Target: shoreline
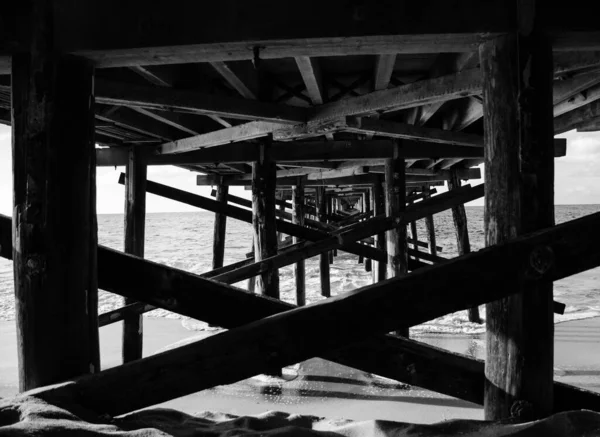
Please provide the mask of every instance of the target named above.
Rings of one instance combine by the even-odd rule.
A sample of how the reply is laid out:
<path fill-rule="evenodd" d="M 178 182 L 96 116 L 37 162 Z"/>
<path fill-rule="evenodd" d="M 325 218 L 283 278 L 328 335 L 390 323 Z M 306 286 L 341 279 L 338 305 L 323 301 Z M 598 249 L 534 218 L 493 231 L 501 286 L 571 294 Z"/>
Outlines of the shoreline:
<path fill-rule="evenodd" d="M 191 414 L 208 410 L 241 415 L 260 413 L 273 410 L 291 413 L 357 420 L 378 419 L 422 423 L 431 423 L 455 418 L 483 419 L 483 412 L 480 406 L 415 387 L 406 387 L 384 378 L 319 359 L 312 359 L 295 366 L 287 366 L 284 370 L 284 379 L 274 379 L 261 375 L 226 386 L 220 386 L 157 405 L 156 407 L 172 408 Z M 600 317 L 557 323 L 555 338 L 555 380 L 600 392 Z M 187 330 L 180 319 L 157 317 L 144 317 L 144 357 L 211 335 L 215 332 Z M 16 341 L 16 329 L 14 321 L 0 321 L 0 352 L 3 358 L 0 362 L 0 397 L 10 397 L 18 392 Z M 413 338 L 422 342 L 481 359 L 485 353 L 484 334 L 418 333 Z M 121 364 L 121 322 L 100 329 L 102 368 L 106 369 Z M 590 347 L 590 343 L 599 343 L 597 347 Z"/>

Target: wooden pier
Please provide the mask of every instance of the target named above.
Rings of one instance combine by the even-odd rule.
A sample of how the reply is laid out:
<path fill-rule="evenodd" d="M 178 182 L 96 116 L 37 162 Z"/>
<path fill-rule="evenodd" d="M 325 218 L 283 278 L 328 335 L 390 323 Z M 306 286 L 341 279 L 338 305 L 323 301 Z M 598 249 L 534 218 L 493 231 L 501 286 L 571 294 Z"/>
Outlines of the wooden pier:
<path fill-rule="evenodd" d="M 567 142 L 553 136 L 571 130 L 600 131 L 600 35 L 594 15 L 578 0 L 562 6 L 540 1 L 429 0 L 421 3 L 307 0 L 293 8 L 274 1 L 173 2 L 130 0 L 9 1 L 0 20 L 0 122 L 13 126 L 14 217 L 0 216 L 0 255 L 14 261 L 20 387 L 48 400 L 70 400 L 100 414 L 119 415 L 221 384 L 231 383 L 317 356 L 400 381 L 484 405 L 486 420 L 543 418 L 557 411 L 582 408 L 600 411 L 600 395 L 553 382 L 554 313 L 565 309 L 553 299 L 553 282 L 600 265 L 600 214 L 554 225 L 554 159 L 567 155 Z M 215 213 L 212 270 L 198 276 L 144 259 L 146 194 L 150 193 Z M 457 311 L 468 311 L 470 322 L 481 323 L 478 306 L 486 304 L 487 351 L 485 364 L 408 339 L 409 327 Z M 154 356 L 142 357 L 143 314 L 158 307 L 228 329 L 225 333 Z M 119 182 L 126 187 L 123 253 L 97 245 L 96 167 L 125 166 Z M 330 284 L 330 269 L 340 251 L 352 254 L 373 277 L 373 284 L 347 294 L 336 294 Z M 191 171 L 189 183 L 215 188 L 210 198 L 147 180 L 147 167 L 171 164 Z M 99 328 L 123 320 L 123 365 L 101 370 Z M 248 257 L 224 266 L 228 220 L 251 223 L 253 245 Z M 465 203 L 484 197 L 485 249 L 471 254 Z M 435 214 L 452 211 L 459 256 L 450 260 L 436 240 Z M 321 301 L 307 305 L 305 260 L 318 256 Z M 280 301 L 279 268 L 294 265 L 296 306 Z M 123 296 L 123 308 L 98 315 L 97 288 Z M 234 195 L 232 187 L 247 187 L 247 198 Z M 417 235 L 418 220 L 425 220 L 426 234 Z M 232 285 L 249 280 L 249 291 Z M 468 183 L 483 176 L 486 185 Z"/>

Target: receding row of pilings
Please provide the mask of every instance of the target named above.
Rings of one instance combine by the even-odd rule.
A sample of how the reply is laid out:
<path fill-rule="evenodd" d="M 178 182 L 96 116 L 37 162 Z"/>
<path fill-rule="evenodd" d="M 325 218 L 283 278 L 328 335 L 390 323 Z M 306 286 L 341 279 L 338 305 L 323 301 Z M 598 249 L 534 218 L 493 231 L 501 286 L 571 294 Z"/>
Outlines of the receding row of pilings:
<path fill-rule="evenodd" d="M 24 390 L 87 375 L 65 384 L 40 391 L 39 396 L 66 398 L 100 413 L 118 415 L 213 386 L 233 382 L 318 355 L 439 391 L 484 403 L 486 419 L 502 419 L 515 412 L 540 418 L 564 407 L 600 409 L 598 395 L 553 383 L 552 282 L 600 265 L 600 215 L 553 227 L 553 152 L 552 57 L 550 37 L 540 30 L 532 5 L 515 4 L 520 29 L 486 38 L 479 47 L 484 107 L 485 205 L 484 221 L 486 245 L 494 247 L 418 271 L 421 262 L 410 258 L 405 229 L 411 222 L 438 213 L 446 193 L 406 207 L 402 158 L 391 156 L 385 166 L 388 183 L 373 188 L 375 217 L 340 233 L 300 225 L 275 219 L 275 164 L 269 160 L 269 140 L 263 142 L 259 161 L 253 164 L 253 211 L 147 183 L 147 192 L 157 191 L 252 224 L 255 242 L 253 259 L 211 275 L 214 281 L 97 246 L 96 221 L 94 131 L 94 67 L 88 59 L 60 54 L 59 38 L 48 38 L 54 33 L 52 2 L 34 2 L 29 36 L 11 61 L 14 191 L 14 221 L 2 216 L 2 255 L 14 258 L 20 388 Z M 125 332 L 140 331 L 139 316 L 150 304 L 228 328 L 238 328 L 181 348 L 129 362 L 120 367 L 99 372 L 97 286 L 135 301 L 144 301 L 142 310 L 134 302 L 124 311 L 128 326 Z M 257 294 L 244 293 L 225 284 L 258 276 L 257 288 L 264 296 L 278 296 L 276 268 L 337 249 L 376 260 L 377 283 L 352 293 L 352 299 L 336 297 L 289 312 L 292 306 Z M 487 358 L 483 377 L 480 364 L 465 358 L 457 359 L 406 339 L 382 336 L 443 315 L 489 302 L 487 314 Z M 278 252 L 277 231 L 305 240 Z M 455 187 L 456 197 L 476 192 Z M 374 246 L 358 243 L 376 234 Z M 128 213 L 128 222 L 134 223 L 142 213 Z M 135 168 L 128 169 L 131 181 L 138 179 Z M 396 277 L 381 282 L 385 270 Z M 446 373 L 459 376 L 458 388 Z M 139 334 L 130 343 L 139 351 Z M 143 210 L 141 203 L 133 200 L 133 209 Z M 13 244 L 5 239 L 13 231 Z M 405 362 L 398 366 L 399 351 Z M 132 243 L 130 251 L 142 252 Z"/>

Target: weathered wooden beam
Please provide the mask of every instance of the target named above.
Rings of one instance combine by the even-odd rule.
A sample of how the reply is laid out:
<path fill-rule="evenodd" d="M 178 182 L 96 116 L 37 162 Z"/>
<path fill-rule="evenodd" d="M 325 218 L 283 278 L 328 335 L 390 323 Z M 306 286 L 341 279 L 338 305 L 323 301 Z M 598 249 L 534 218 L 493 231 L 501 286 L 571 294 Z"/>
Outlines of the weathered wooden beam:
<path fill-rule="evenodd" d="M 596 71 L 580 74 L 570 79 L 558 81 L 555 81 L 553 87 L 553 104 L 556 105 L 575 96 L 600 83 L 600 72 Z"/>
<path fill-rule="evenodd" d="M 352 118 L 347 121 L 347 127 L 345 131 L 361 134 L 370 134 L 394 138 L 414 140 L 475 147 L 483 147 L 483 137 L 478 135 L 444 130 L 426 127 L 421 127 L 413 125 L 369 118 Z"/>
<path fill-rule="evenodd" d="M 277 231 L 278 225 L 285 222 L 276 219 L 275 213 L 276 209 L 275 195 L 276 189 L 276 166 L 270 157 L 271 140 L 267 139 L 261 142 L 259 160 L 252 163 L 252 219 L 253 235 L 255 243 L 254 252 L 255 260 L 258 261 L 276 255 L 278 250 Z M 279 299 L 279 273 L 277 269 L 270 269 L 262 273 L 256 282 L 256 288 L 259 294 Z M 288 234 L 293 235 L 295 234 L 286 232 Z"/>
<path fill-rule="evenodd" d="M 277 130 L 273 132 L 273 136 L 274 140 L 279 141 L 299 140 L 312 138 L 324 135 L 331 135 L 345 129 L 348 123 L 345 118 L 338 118 L 338 119 L 310 122 L 298 125 L 280 126 Z"/>
<path fill-rule="evenodd" d="M 247 123 L 179 140 L 166 143 L 160 146 L 157 151 L 158 154 L 174 154 L 188 152 L 201 149 L 208 148 L 230 143 L 246 141 L 267 136 L 277 129 L 281 128 L 283 124 L 261 121 L 253 121 Z"/>
<path fill-rule="evenodd" d="M 384 177 L 382 175 L 377 177 L 377 180 L 372 184 L 373 196 L 373 205 L 372 209 L 375 216 L 385 215 L 385 197 L 383 189 Z M 373 277 L 373 283 L 376 283 L 385 280 L 387 268 L 385 263 L 374 260 L 374 267 L 372 271 Z M 380 250 L 386 250 L 385 232 L 379 232 L 374 235 L 374 246 Z"/>
<path fill-rule="evenodd" d="M 556 280 L 600 265 L 600 253 L 595 243 L 600 237 L 600 214 L 594 214 L 560 225 L 408 275 L 387 281 L 258 321 L 171 351 L 156 355 L 93 375 L 37 391 L 35 395 L 45 399 L 67 399 L 93 411 L 115 416 L 221 384 L 228 384 L 262 373 L 267 369 L 288 365 L 316 356 L 325 355 L 333 350 L 368 338 L 373 334 L 389 332 L 400 325 L 412 326 L 440 316 L 504 297 L 516 291 L 512 285 L 515 277 L 524 278 L 525 285 L 541 277 Z M 231 306 L 224 293 L 217 293 L 224 308 L 219 314 L 231 320 Z M 546 250 L 540 247 L 546 247 L 554 253 L 554 262 L 540 263 Z M 232 289 L 231 294 L 245 294 L 244 300 L 258 297 Z M 250 311 L 244 307 L 242 319 L 248 320 Z M 141 295 L 146 291 L 134 286 L 132 292 Z M 173 291 L 183 299 L 182 286 Z M 171 299 L 171 308 L 182 300 Z M 413 302 L 425 302 L 429 304 L 415 306 Z M 206 280 L 208 288 L 217 284 Z M 448 299 L 448 290 L 452 290 L 453 298 Z M 188 311 L 199 311 L 192 304 Z M 212 319 L 217 318 L 211 304 Z M 282 303 L 271 301 L 274 307 Z M 496 268 L 502 262 L 503 269 Z"/>
<path fill-rule="evenodd" d="M 485 179 L 488 192 L 484 217 L 485 239 L 488 246 L 505 242 L 523 233 L 554 225 L 554 163 L 552 147 L 552 55 L 550 43 L 542 34 L 540 17 L 536 26 L 534 12 L 520 7 L 525 26 L 522 33 L 501 36 L 480 46 L 481 66 L 484 83 Z M 545 280 L 522 282 L 518 276 L 512 276 L 510 286 L 518 294 L 489 304 L 486 311 L 487 347 L 484 409 L 486 420 L 497 420 L 512 416 L 516 408 L 522 409 L 520 415 L 532 419 L 546 416 L 552 412 L 553 400 L 553 354 L 554 336 L 552 282 Z M 549 263 L 544 249 L 538 249 L 539 259 Z"/>
<path fill-rule="evenodd" d="M 570 111 L 572 111 L 585 105 L 587 105 L 599 99 L 600 99 L 600 85 L 596 85 L 576 95 L 570 99 L 554 106 L 554 114 L 555 118 Z"/>
<path fill-rule="evenodd" d="M 576 128 L 590 120 L 600 117 L 600 100 L 595 100 L 590 103 L 560 115 L 554 119 L 554 134 L 560 134 Z"/>
<path fill-rule="evenodd" d="M 306 56 L 300 56 L 295 58 L 296 63 L 301 75 L 311 100 L 314 105 L 319 105 L 324 103 L 324 93 L 323 84 L 320 67 L 317 59 L 313 59 Z"/>
<path fill-rule="evenodd" d="M 147 165 L 143 146 L 134 146 L 129 149 L 129 161 L 126 167 L 125 186 L 125 204 L 124 249 L 125 253 L 144 258 L 145 234 L 146 195 Z M 122 359 L 124 363 L 142 358 L 143 344 L 143 317 L 139 315 L 133 315 L 124 319 L 122 335 Z M 126 297 L 123 302 L 126 306 L 137 302 Z"/>
<path fill-rule="evenodd" d="M 363 210 L 367 213 L 372 214 L 371 201 L 371 190 L 372 189 L 368 188 L 367 189 L 363 194 Z M 370 259 L 366 259 L 365 264 L 365 271 L 367 272 L 371 272 L 372 270 L 372 260 Z"/>
<path fill-rule="evenodd" d="M 19 387 L 23 391 L 99 371 L 100 365 L 97 319 L 97 284 L 96 267 L 97 234 L 94 138 L 94 66 L 85 59 L 57 55 L 50 35 L 55 24 L 49 3 L 26 4 L 25 12 L 30 22 L 30 44 L 26 52 L 12 56 L 12 132 L 14 245 L 13 250 L 14 285 L 17 304 L 15 312 L 17 326 Z"/>
<path fill-rule="evenodd" d="M 216 115 L 228 118 L 243 119 L 256 119 L 264 121 L 287 123 L 300 123 L 306 121 L 306 109 L 252 100 L 206 94 L 196 91 L 117 82 L 98 79 L 95 84 L 97 102 L 105 104 L 138 107 L 166 111 L 187 112 L 205 115 Z"/>
<path fill-rule="evenodd" d="M 437 250 L 435 230 L 435 224 L 432 213 L 425 217 L 425 222 L 427 234 L 428 250 L 430 255 L 437 256 Z M 464 203 L 460 205 L 464 207 Z"/>
<path fill-rule="evenodd" d="M 581 70 L 600 68 L 600 52 L 596 51 L 575 51 L 571 52 L 562 52 L 554 54 L 554 75 L 563 75 L 575 72 Z"/>
<path fill-rule="evenodd" d="M 480 93 L 481 89 L 481 76 L 478 69 L 472 69 L 459 73 L 416 82 L 390 89 L 376 91 L 360 96 L 319 106 L 312 109 L 307 117 L 309 121 L 332 119 L 348 116 L 352 116 L 403 109 L 457 98 Z"/>
<path fill-rule="evenodd" d="M 319 260 L 320 279 L 321 289 L 321 295 L 324 297 L 331 297 L 330 269 L 329 266 L 329 252 L 320 253 Z M 317 196 L 316 201 L 317 209 L 316 211 L 319 222 L 326 223 L 327 219 L 327 197 L 324 187 L 317 187 Z"/>
<path fill-rule="evenodd" d="M 225 81 L 243 97 L 247 99 L 256 99 L 256 95 L 238 76 L 225 62 L 219 61 L 214 61 L 209 64 L 222 76 Z"/>

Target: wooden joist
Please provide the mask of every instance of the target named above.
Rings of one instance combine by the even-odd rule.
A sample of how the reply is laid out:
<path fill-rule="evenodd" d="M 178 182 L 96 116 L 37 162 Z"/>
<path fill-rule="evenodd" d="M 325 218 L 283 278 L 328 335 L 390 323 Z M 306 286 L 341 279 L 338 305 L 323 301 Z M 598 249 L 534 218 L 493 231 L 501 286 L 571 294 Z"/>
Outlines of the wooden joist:
<path fill-rule="evenodd" d="M 416 82 L 390 89 L 374 91 L 367 94 L 349 99 L 322 105 L 312 109 L 308 117 L 308 121 L 314 121 L 332 119 L 348 116 L 355 116 L 393 110 L 398 110 L 453 99 L 481 93 L 481 76 L 478 69 L 471 69 L 464 72 Z"/>
<path fill-rule="evenodd" d="M 263 121 L 287 123 L 301 123 L 306 121 L 306 109 L 246 99 L 220 96 L 202 93 L 197 91 L 168 88 L 137 84 L 115 82 L 101 79 L 97 79 L 95 84 L 96 102 L 113 105 L 129 106 L 166 111 L 185 112 L 206 115 L 215 115 L 228 118 L 243 119 L 254 119 Z"/>
<path fill-rule="evenodd" d="M 600 265 L 600 252 L 595 243 L 600 237 L 600 213 L 588 216 L 525 236 L 504 244 L 467 255 L 435 267 L 427 268 L 404 277 L 390 280 L 261 320 L 207 339 L 96 374 L 40 390 L 35 394 L 45 399 L 69 400 L 93 411 L 115 416 L 218 385 L 233 383 L 273 368 L 292 364 L 368 338 L 373 334 L 389 332 L 401 325 L 412 326 L 440 316 L 501 298 L 516 291 L 511 285 L 514 277 L 522 277 L 526 285 L 533 278 L 561 279 Z M 231 320 L 234 312 L 224 292 L 214 294 L 222 304 L 222 311 L 215 311 L 212 305 L 188 303 L 186 312 L 205 310 L 212 320 L 222 317 Z M 124 278 L 111 272 L 121 288 L 128 280 L 132 286 L 128 293 L 149 299 L 149 291 L 138 283 L 140 279 L 129 274 Z M 184 303 L 184 285 L 180 284 L 170 292 L 178 298 L 163 299 L 170 308 Z M 227 287 L 205 280 L 207 287 L 193 287 L 195 297 L 216 285 L 221 292 Z M 255 315 L 247 308 L 239 309 L 242 322 Z M 245 295 L 249 305 L 256 296 L 231 289 L 231 293 Z M 269 300 L 269 304 L 275 307 L 283 304 Z M 543 256 L 550 251 L 555 255 L 551 259 Z M 414 302 L 427 302 L 427 305 L 414 306 Z M 504 269 L 496 268 L 500 262 Z"/>
<path fill-rule="evenodd" d="M 589 121 L 600 117 L 600 100 L 594 100 L 594 101 L 578 108 L 565 113 L 559 116 L 554 119 L 554 133 L 559 134 L 575 129 L 579 126 L 584 124 Z"/>

